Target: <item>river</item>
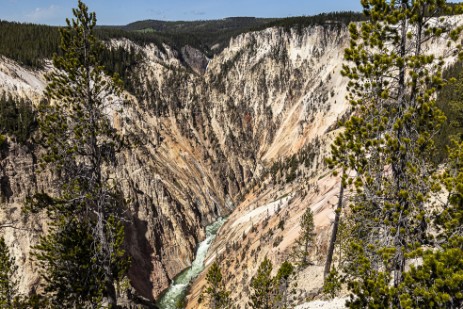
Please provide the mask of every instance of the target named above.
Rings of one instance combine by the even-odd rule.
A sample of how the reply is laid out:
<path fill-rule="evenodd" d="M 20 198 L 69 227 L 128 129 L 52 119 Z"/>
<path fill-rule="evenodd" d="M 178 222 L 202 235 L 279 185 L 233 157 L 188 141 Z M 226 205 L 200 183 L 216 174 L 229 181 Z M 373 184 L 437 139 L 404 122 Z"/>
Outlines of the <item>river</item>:
<path fill-rule="evenodd" d="M 190 268 L 187 269 L 177 276 L 174 281 L 168 289 L 162 296 L 158 302 L 159 309 L 169 309 L 182 308 L 177 306 L 181 304 L 186 296 L 189 286 L 193 279 L 197 277 L 204 269 L 204 263 L 207 252 L 214 239 L 216 236 L 219 229 L 227 219 L 221 218 L 212 224 L 206 227 L 206 239 L 199 244 L 196 252 L 196 256 Z"/>

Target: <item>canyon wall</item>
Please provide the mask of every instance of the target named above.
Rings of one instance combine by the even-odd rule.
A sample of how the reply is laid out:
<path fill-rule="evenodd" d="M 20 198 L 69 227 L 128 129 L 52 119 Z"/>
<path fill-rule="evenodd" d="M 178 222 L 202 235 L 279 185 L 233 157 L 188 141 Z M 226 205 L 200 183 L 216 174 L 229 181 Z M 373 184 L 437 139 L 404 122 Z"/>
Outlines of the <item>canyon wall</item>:
<path fill-rule="evenodd" d="M 127 225 L 127 247 L 133 258 L 129 276 L 132 284 L 139 294 L 153 301 L 179 272 L 190 265 L 196 244 L 205 237 L 203 227 L 220 217 L 227 216 L 237 209 L 223 228 L 216 245 L 210 253 L 210 259 L 225 252 L 227 243 L 239 243 L 243 249 L 245 235 L 273 213 L 281 213 L 287 220 L 280 234 L 273 234 L 281 219 L 269 219 L 261 234 L 254 235 L 255 241 L 268 243 L 265 251 L 249 245 L 244 263 L 256 265 L 270 251 L 278 250 L 273 262 L 278 263 L 284 256 L 297 234 L 298 219 L 307 204 L 323 201 L 316 217 L 321 235 L 329 230 L 330 202 L 337 183 L 324 172 L 322 153 L 326 151 L 331 132 L 347 108 L 344 101 L 346 80 L 340 74 L 344 48 L 348 45 L 348 33 L 345 25 L 329 24 L 299 29 L 270 28 L 257 32 L 246 33 L 232 39 L 228 47 L 211 60 L 189 46 L 179 51 L 167 46 L 161 49 L 153 45 L 141 46 L 127 40 L 111 40 L 109 46 L 135 49 L 144 56 L 130 76 L 133 89 L 122 113 L 114 110 L 114 123 L 119 128 L 136 134 L 141 141 L 139 145 L 118 154 L 118 175 L 129 203 L 130 219 Z M 18 263 L 21 292 L 25 293 L 36 287 L 39 281 L 37 266 L 31 257 L 30 249 L 47 230 L 45 214 L 27 214 L 23 212 L 25 198 L 35 192 L 52 192 L 56 176 L 49 171 L 37 171 L 42 151 L 33 139 L 25 144 L 18 144 L 11 136 L 0 152 L 1 202 L 0 222 L 11 226 L 1 230 Z M 45 85 L 44 74 L 52 68 L 50 64 L 43 70 L 26 69 L 6 58 L 0 58 L 0 89 L 18 97 L 27 97 L 38 105 Z M 240 271 L 234 282 L 249 280 L 253 267 Z M 276 236 L 286 239 L 273 247 Z M 326 186 L 317 184 L 318 178 L 326 180 Z M 197 295 L 201 284 L 193 287 Z M 276 203 L 278 211 L 267 204 Z M 231 263 L 228 268 L 238 267 Z"/>

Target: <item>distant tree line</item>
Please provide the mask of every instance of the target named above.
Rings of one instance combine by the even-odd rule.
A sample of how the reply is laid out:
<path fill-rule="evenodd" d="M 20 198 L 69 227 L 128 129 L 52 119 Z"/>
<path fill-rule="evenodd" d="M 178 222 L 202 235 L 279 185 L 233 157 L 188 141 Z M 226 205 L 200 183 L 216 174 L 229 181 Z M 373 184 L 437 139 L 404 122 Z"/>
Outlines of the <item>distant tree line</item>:
<path fill-rule="evenodd" d="M 32 67 L 42 67 L 44 64 L 44 59 L 51 59 L 53 53 L 58 52 L 59 36 L 58 28 L 50 26 L 20 23 L 14 22 L 0 21 L 0 54 L 16 61 L 24 65 Z"/>
<path fill-rule="evenodd" d="M 33 68 L 43 68 L 45 59 L 51 60 L 54 54 L 59 54 L 59 27 L 48 26 L 44 25 L 28 24 L 14 22 L 0 21 L 0 54 L 21 64 Z M 142 57 L 132 49 L 127 50 L 121 47 L 112 49 L 107 46 L 100 55 L 100 60 L 110 76 L 117 72 L 124 81 L 133 64 L 134 66 Z M 102 40 L 107 40 L 114 38 L 130 37 L 126 31 L 125 36 L 119 35 L 117 30 L 113 31 L 102 28 L 95 32 L 97 37 Z"/>
<path fill-rule="evenodd" d="M 177 21 L 173 22 L 153 20 L 138 21 L 125 26 L 101 26 L 95 29 L 96 36 L 101 40 L 126 38 L 140 45 L 155 44 L 159 49 L 164 50 L 163 43 L 179 50 L 184 46 L 189 45 L 200 50 L 208 56 L 211 57 L 220 52 L 225 48 L 231 38 L 245 32 L 261 30 L 270 27 L 282 27 L 288 30 L 294 28 L 299 31 L 306 27 L 315 25 L 336 26 L 344 26 L 352 22 L 364 21 L 366 18 L 364 13 L 350 11 L 340 12 L 324 13 L 312 16 L 305 16 L 282 18 L 233 17 L 218 20 L 198 21 Z M 0 20 L 0 54 L 19 62 L 24 65 L 36 68 L 44 67 L 44 59 L 51 59 L 54 53 L 59 52 L 58 46 L 59 42 L 59 27 L 3 21 Z M 103 59 L 105 67 L 116 69 L 111 74 L 117 72 L 124 78 L 124 69 L 115 68 L 117 63 Z"/>
<path fill-rule="evenodd" d="M 318 25 L 326 25 L 345 26 L 352 22 L 357 22 L 366 20 L 365 14 L 357 12 L 348 11 L 346 12 L 340 12 L 324 13 L 312 16 L 306 16 L 290 17 L 276 20 L 265 25 L 265 27 L 284 27 L 287 31 L 293 28 L 300 30 L 305 27 L 313 26 Z"/>
<path fill-rule="evenodd" d="M 322 24 L 346 25 L 350 22 L 364 20 L 363 14 L 354 12 L 337 12 L 311 16 L 307 16 L 278 19 L 274 18 L 233 17 L 219 20 L 183 22 L 169 22 L 152 20 L 140 21 L 124 26 L 101 26 L 95 29 L 96 36 L 103 41 L 126 38 L 140 45 L 155 44 L 159 49 L 164 50 L 164 43 L 179 51 L 182 47 L 189 45 L 201 51 L 210 57 L 222 51 L 226 46 L 231 38 L 245 32 L 261 30 L 270 27 L 296 28 L 300 30 L 305 27 Z M 51 59 L 54 53 L 59 53 L 59 27 L 3 21 L 0 21 L 0 54 L 12 59 L 24 65 L 34 68 L 41 68 L 44 64 L 44 59 Z M 106 52 L 117 56 L 108 59 L 107 55 L 102 55 L 103 64 L 112 74 L 116 72 L 124 79 L 126 69 L 133 65 L 133 61 L 116 62 L 121 59 L 137 58 L 133 51 L 119 50 Z"/>

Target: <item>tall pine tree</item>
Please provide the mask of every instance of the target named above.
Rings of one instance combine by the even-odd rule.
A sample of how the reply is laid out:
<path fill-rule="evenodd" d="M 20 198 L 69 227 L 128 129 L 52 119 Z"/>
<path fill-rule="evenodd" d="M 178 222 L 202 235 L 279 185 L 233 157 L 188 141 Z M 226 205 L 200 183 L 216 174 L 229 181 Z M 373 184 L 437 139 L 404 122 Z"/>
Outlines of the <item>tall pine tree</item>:
<path fill-rule="evenodd" d="M 294 255 L 297 260 L 298 265 L 302 267 L 307 266 L 310 262 L 308 259 L 310 246 L 312 245 L 315 236 L 314 229 L 313 213 L 311 209 L 307 208 L 301 218 L 300 223 L 301 228 L 299 236 L 296 241 Z"/>
<path fill-rule="evenodd" d="M 67 27 L 61 29 L 60 54 L 54 57 L 53 62 L 55 69 L 47 76 L 46 101 L 41 107 L 39 117 L 40 127 L 44 145 L 47 151 L 42 160 L 42 166 L 54 172 L 56 176 L 57 195 L 51 196 L 41 193 L 34 196 L 33 205 L 45 208 L 52 219 L 51 235 L 43 237 L 36 249 L 36 256 L 44 267 L 48 290 L 51 294 L 56 304 L 65 303 L 72 307 L 90 304 L 101 303 L 111 308 L 118 306 L 115 284 L 126 273 L 128 261 L 122 246 L 124 238 L 124 229 L 120 216 L 125 206 L 125 201 L 118 187 L 118 182 L 115 177 L 116 153 L 120 145 L 120 135 L 113 126 L 112 119 L 122 105 L 117 96 L 121 94 L 119 78 L 107 78 L 98 60 L 103 47 L 94 34 L 96 15 L 88 12 L 88 7 L 82 2 L 78 0 L 78 7 L 73 10 L 75 18 L 67 21 Z"/>
<path fill-rule="evenodd" d="M 443 45 L 447 47 L 447 52 L 460 52 L 452 49 L 452 40 L 456 40 L 461 29 L 452 27 L 451 18 L 441 16 L 449 11 L 444 0 L 409 0 L 391 1 L 361 0 L 368 21 L 350 25 L 351 45 L 345 52 L 346 63 L 342 73 L 350 79 L 348 86 L 348 99 L 354 112 L 347 122 L 345 131 L 336 139 L 332 149 L 331 165 L 353 172 L 354 177 L 348 180 L 355 194 L 350 202 L 349 212 L 353 239 L 350 243 L 347 262 L 344 269 L 349 279 L 349 288 L 352 293 L 348 306 L 352 308 L 407 308 L 409 304 L 405 297 L 406 277 L 406 260 L 420 255 L 420 248 L 434 240 L 428 235 L 431 213 L 427 204 L 433 190 L 438 188 L 437 179 L 433 177 L 436 167 L 431 160 L 434 147 L 432 137 L 445 118 L 435 103 L 436 91 L 444 85 L 441 69 L 444 63 L 443 58 L 435 56 L 425 47 L 426 43 L 441 37 Z M 442 39 L 444 34 L 448 35 L 451 40 Z"/>

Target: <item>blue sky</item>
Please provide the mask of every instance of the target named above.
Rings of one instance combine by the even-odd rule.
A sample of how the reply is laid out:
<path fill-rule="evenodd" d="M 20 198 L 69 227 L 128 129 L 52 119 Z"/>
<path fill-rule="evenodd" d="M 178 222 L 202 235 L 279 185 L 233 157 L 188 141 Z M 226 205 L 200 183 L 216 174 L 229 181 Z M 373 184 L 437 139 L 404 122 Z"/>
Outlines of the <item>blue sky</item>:
<path fill-rule="evenodd" d="M 134 21 L 146 19 L 181 20 L 217 19 L 234 16 L 277 17 L 312 15 L 324 12 L 349 10 L 360 11 L 360 0 L 149 0 L 85 0 L 91 11 L 96 12 L 99 25 L 124 25 Z M 72 17 L 72 8 L 76 6 L 78 0 L 0 0 L 0 19 L 4 20 L 37 23 L 55 25 L 63 25 L 66 17 Z"/>

